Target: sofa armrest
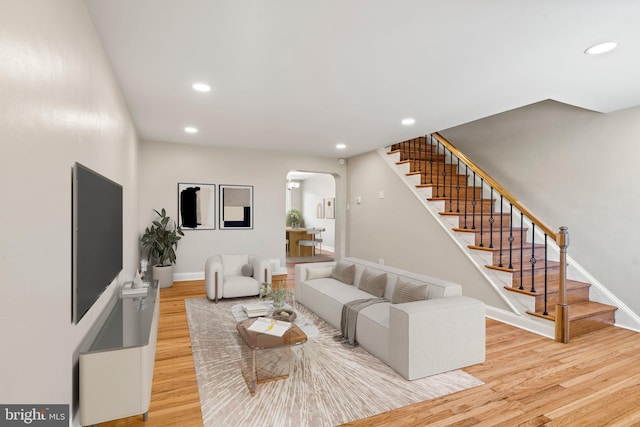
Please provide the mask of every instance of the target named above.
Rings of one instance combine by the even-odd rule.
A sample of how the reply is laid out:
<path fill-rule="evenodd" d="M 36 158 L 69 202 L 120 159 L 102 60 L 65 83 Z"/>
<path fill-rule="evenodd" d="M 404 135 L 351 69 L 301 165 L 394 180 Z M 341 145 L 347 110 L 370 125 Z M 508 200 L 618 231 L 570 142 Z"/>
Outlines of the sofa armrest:
<path fill-rule="evenodd" d="M 271 283 L 272 281 L 271 263 L 266 257 L 259 255 L 249 255 L 249 261 L 253 267 L 253 277 L 260 283 Z"/>
<path fill-rule="evenodd" d="M 455 296 L 400 304 L 391 304 L 389 313 L 390 317 L 389 343 L 391 351 L 390 358 L 390 365 L 405 378 L 412 380 L 480 363 L 485 360 L 485 305 L 481 301 L 463 296 Z"/>
<path fill-rule="evenodd" d="M 222 298 L 223 282 L 223 268 L 220 256 L 216 255 L 208 258 L 205 264 L 205 287 L 208 298 L 217 302 L 217 299 Z"/>

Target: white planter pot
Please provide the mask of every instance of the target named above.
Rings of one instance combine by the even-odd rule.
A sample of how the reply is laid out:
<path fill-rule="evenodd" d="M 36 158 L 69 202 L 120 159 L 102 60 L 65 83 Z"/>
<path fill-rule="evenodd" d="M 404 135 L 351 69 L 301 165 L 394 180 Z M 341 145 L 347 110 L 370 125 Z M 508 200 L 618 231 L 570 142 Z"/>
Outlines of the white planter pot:
<path fill-rule="evenodd" d="M 160 288 L 167 288 L 172 286 L 173 282 L 173 275 L 174 267 L 173 265 L 165 266 L 157 265 L 152 266 L 152 275 L 154 280 L 158 280 L 158 284 Z"/>

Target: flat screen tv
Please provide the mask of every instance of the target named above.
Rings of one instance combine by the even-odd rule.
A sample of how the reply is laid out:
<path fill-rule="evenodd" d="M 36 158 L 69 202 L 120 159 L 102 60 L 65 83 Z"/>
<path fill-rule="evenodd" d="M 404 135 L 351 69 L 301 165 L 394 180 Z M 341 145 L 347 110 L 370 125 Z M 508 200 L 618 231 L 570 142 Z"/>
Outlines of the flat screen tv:
<path fill-rule="evenodd" d="M 121 185 L 78 163 L 74 164 L 72 176 L 72 322 L 78 323 L 122 269 L 123 263 L 123 190 Z"/>

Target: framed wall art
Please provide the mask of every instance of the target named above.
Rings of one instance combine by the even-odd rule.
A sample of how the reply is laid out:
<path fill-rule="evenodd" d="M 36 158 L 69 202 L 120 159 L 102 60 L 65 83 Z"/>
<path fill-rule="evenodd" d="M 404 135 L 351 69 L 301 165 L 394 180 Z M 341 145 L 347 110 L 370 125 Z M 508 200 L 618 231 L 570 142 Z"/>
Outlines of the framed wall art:
<path fill-rule="evenodd" d="M 211 230 L 215 229 L 215 215 L 216 193 L 215 184 L 178 183 L 178 222 L 181 227 L 186 230 L 190 229 L 197 230 Z"/>
<path fill-rule="evenodd" d="M 228 229 L 253 229 L 253 218 L 254 214 L 253 199 L 253 186 L 237 185 L 219 185 L 219 227 L 221 230 Z"/>
<path fill-rule="evenodd" d="M 328 219 L 335 219 L 335 198 L 326 198 L 328 199 L 324 199 L 325 209 L 324 208 L 325 218 Z"/>

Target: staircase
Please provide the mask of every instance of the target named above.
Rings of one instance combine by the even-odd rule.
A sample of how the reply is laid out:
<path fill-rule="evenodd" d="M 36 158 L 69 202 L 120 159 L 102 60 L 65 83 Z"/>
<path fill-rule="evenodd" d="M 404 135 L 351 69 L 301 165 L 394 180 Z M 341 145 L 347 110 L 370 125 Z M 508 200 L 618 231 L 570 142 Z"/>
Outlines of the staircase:
<path fill-rule="evenodd" d="M 561 252 L 556 244 L 556 233 L 536 218 L 504 189 L 442 137 L 436 133 L 428 137 L 421 137 L 395 144 L 388 150 L 387 155 L 394 156 L 397 167 L 404 168 L 406 178 L 418 191 L 422 191 L 431 205 L 438 207 L 438 213 L 443 223 L 447 224 L 453 233 L 460 236 L 469 243 L 466 248 L 475 255 L 473 258 L 487 261 L 480 267 L 492 272 L 488 277 L 503 277 L 493 283 L 516 300 L 526 300 L 526 314 L 546 322 L 556 322 L 556 305 L 568 306 L 569 339 L 614 325 L 616 306 L 590 301 L 590 284 L 579 280 L 566 279 L 564 287 L 564 305 L 560 294 L 561 272 Z"/>

